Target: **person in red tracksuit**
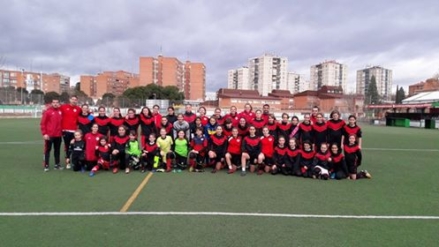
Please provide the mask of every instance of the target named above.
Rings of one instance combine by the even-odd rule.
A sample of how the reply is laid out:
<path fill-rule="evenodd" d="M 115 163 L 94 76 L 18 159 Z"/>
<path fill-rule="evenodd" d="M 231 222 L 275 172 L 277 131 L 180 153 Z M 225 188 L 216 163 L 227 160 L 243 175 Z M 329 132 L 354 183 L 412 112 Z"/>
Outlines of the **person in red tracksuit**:
<path fill-rule="evenodd" d="M 256 128 L 256 135 L 261 137 L 262 136 L 263 136 L 262 130 L 266 123 L 265 119 L 262 118 L 262 111 L 258 109 L 258 110 L 255 111 L 255 117 L 252 122 L 251 124 Z"/>
<path fill-rule="evenodd" d="M 125 122 L 125 118 L 120 114 L 120 110 L 119 107 L 114 107 L 112 116 L 110 118 L 110 137 L 107 141 L 111 144 L 113 142 L 113 138 L 117 135 L 117 131 L 121 125 L 122 126 Z"/>
<path fill-rule="evenodd" d="M 262 161 L 258 168 L 258 175 L 262 175 L 264 171 L 268 173 L 272 170 L 271 168 L 274 164 L 274 159 L 273 159 L 275 144 L 275 139 L 274 137 L 270 135 L 268 127 L 263 127 L 262 131 L 264 135 L 260 138 L 261 140 L 261 152 L 258 157 L 259 158 L 257 159 Z"/>
<path fill-rule="evenodd" d="M 98 132 L 102 135 L 106 137 L 108 137 L 110 127 L 110 123 L 111 119 L 107 116 L 106 115 L 106 111 L 105 107 L 101 106 L 98 109 L 98 116 L 94 118 L 95 123 L 97 123 L 99 127 Z"/>
<path fill-rule="evenodd" d="M 222 163 L 227 150 L 227 138 L 222 132 L 222 126 L 218 125 L 216 128 L 216 133 L 210 136 L 209 140 L 208 149 L 208 156 L 210 161 L 209 163 L 210 165 L 214 165 L 214 170 L 213 168 L 212 173 L 216 173 L 218 171 L 222 168 Z"/>
<path fill-rule="evenodd" d="M 162 119 L 162 116 L 159 111 L 160 109 L 161 108 L 157 105 L 154 105 L 152 111 L 152 115 L 154 119 L 154 122 L 157 128 L 157 135 L 160 131 L 160 127 L 159 127 L 161 123 Z"/>
<path fill-rule="evenodd" d="M 103 135 L 98 132 L 98 130 L 99 126 L 95 123 L 94 123 L 91 128 L 91 132 L 88 133 L 84 135 L 85 147 L 85 162 L 84 166 L 85 170 L 86 170 L 90 171 L 97 163 L 98 158 L 96 152 L 96 148 L 99 144 L 99 140 Z"/>
<path fill-rule="evenodd" d="M 61 124 L 63 141 L 64 143 L 64 147 L 66 162 L 66 168 L 69 169 L 71 168 L 70 162 L 67 162 L 68 156 L 68 152 L 71 142 L 74 138 L 74 134 L 78 127 L 77 120 L 78 122 L 78 117 L 81 112 L 81 107 L 77 106 L 78 100 L 77 95 L 72 95 L 69 100 L 69 104 L 65 104 L 61 105 L 60 109 L 62 113 L 62 120 Z"/>
<path fill-rule="evenodd" d="M 91 128 L 94 122 L 94 118 L 93 114 L 90 113 L 89 107 L 87 104 L 83 104 L 81 107 L 81 112 L 78 117 L 78 130 L 79 128 L 82 132 L 84 136 L 91 131 Z"/>
<path fill-rule="evenodd" d="M 253 120 L 255 116 L 254 111 L 253 113 L 251 104 L 247 103 L 246 103 L 244 107 L 244 112 L 243 110 L 240 114 L 239 112 L 239 118 L 243 118 L 242 117 L 246 119 L 246 122 L 250 124 Z"/>
<path fill-rule="evenodd" d="M 233 126 L 232 119 L 228 118 L 224 121 L 223 130 L 223 134 L 227 136 L 228 137 L 232 136 L 232 132 L 234 128 Z"/>
<path fill-rule="evenodd" d="M 55 164 L 54 169 L 61 169 L 60 162 L 60 152 L 62 132 L 62 113 L 60 109 L 59 99 L 53 99 L 51 105 L 43 114 L 40 124 L 40 128 L 44 141 L 44 159 L 43 161 L 44 171 L 49 171 L 50 152 L 53 145 L 54 151 Z"/>
<path fill-rule="evenodd" d="M 242 137 L 238 135 L 238 130 L 235 126 L 232 130 L 231 135 L 228 139 L 228 145 L 227 152 L 225 156 L 225 159 L 229 169 L 228 174 L 230 174 L 234 173 L 237 169 L 237 168 L 240 163 L 241 159 L 241 151 Z"/>
<path fill-rule="evenodd" d="M 261 152 L 261 141 L 260 137 L 256 136 L 256 129 L 254 126 L 250 126 L 249 129 L 249 135 L 244 137 L 242 143 L 242 148 L 241 167 L 242 171 L 241 172 L 241 176 L 245 176 L 246 174 L 246 169 L 247 161 L 251 162 L 250 163 L 250 172 L 254 172 L 256 168 L 257 165 L 261 165 L 262 161 L 261 157 L 259 156 Z"/>
<path fill-rule="evenodd" d="M 237 110 L 236 106 L 231 106 L 230 108 L 230 112 L 224 116 L 225 119 L 230 118 L 232 121 L 232 125 L 235 127 L 237 127 L 239 122 L 239 117 L 240 119 L 238 112 L 237 114 Z"/>
<path fill-rule="evenodd" d="M 209 120 L 209 117 L 206 116 L 206 112 L 207 112 L 205 107 L 199 107 L 198 110 L 199 116 L 197 116 L 201 119 L 201 123 L 203 127 L 208 124 Z"/>
<path fill-rule="evenodd" d="M 222 116 L 221 113 L 221 108 L 215 108 L 214 113 L 212 116 L 212 117 L 216 117 L 216 122 L 217 120 L 218 125 L 221 125 L 221 127 L 224 123 L 225 119 L 226 118 Z"/>

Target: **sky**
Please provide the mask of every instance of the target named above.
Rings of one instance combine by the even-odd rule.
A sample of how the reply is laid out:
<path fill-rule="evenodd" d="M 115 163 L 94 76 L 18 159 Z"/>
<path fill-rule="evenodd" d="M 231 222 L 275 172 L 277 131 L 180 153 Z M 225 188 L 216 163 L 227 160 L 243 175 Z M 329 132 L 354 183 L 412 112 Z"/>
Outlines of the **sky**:
<path fill-rule="evenodd" d="M 427 79 L 439 72 L 439 0 L 410 1 L 406 0 L 384 1 L 380 0 L 360 1 L 342 0 L 286 1 L 272 1 L 246 0 L 241 1 L 125 0 L 97 1 L 45 0 L 0 1 L 0 68 L 7 68 L 48 73 L 56 72 L 70 76 L 72 83 L 77 83 L 80 74 L 96 74 L 102 71 L 121 70 L 138 73 L 140 56 L 164 56 L 176 57 L 181 61 L 203 62 L 206 66 L 206 91 L 215 91 L 222 87 L 227 87 L 227 71 L 247 65 L 249 59 L 266 53 L 289 58 L 289 70 L 302 74 L 309 79 L 310 66 L 328 60 L 335 60 L 348 66 L 349 74 L 348 78 L 349 92 L 355 89 L 356 71 L 368 65 L 377 65 L 393 70 L 393 85 L 406 86 Z"/>

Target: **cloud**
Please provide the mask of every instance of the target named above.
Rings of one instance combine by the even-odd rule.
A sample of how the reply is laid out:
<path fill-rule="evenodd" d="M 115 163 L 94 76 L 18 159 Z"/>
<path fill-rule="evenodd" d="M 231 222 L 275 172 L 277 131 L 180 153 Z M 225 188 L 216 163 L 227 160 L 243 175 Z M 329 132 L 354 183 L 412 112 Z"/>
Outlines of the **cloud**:
<path fill-rule="evenodd" d="M 309 66 L 329 59 L 348 64 L 350 86 L 355 86 L 355 72 L 367 65 L 380 65 L 393 70 L 394 84 L 406 85 L 425 79 L 438 71 L 439 16 L 437 12 L 439 2 L 430 0 L 420 2 L 398 0 L 390 2 L 374 0 L 363 2 L 342 0 L 330 1 L 196 1 L 102 1 L 49 1 L 35 0 L 31 1 L 16 1 L 0 3 L 1 14 L 0 66 L 18 67 L 46 72 L 58 72 L 69 75 L 76 79 L 81 74 L 93 74 L 105 70 L 126 70 L 138 73 L 138 61 L 140 56 L 156 56 L 161 53 L 165 56 L 174 56 L 183 61 L 188 60 L 205 63 L 207 70 L 207 91 L 213 91 L 227 85 L 227 70 L 247 64 L 248 59 L 267 53 L 288 57 L 290 70 L 309 76 Z"/>

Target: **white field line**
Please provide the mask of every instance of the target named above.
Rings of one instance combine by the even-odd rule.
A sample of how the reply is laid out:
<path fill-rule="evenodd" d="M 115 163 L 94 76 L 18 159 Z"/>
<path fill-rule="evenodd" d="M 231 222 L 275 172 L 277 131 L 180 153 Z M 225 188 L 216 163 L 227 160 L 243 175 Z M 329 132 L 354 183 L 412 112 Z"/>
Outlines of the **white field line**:
<path fill-rule="evenodd" d="M 266 213 L 256 213 L 222 212 L 133 212 L 120 212 L 114 211 L 116 212 L 0 212 L 0 217 L 12 217 L 35 216 L 224 216 L 247 217 L 268 217 L 291 218 L 313 218 L 346 219 L 378 219 L 401 220 L 439 220 L 439 216 L 395 216 L 373 215 L 329 215 L 307 214 L 288 214 Z"/>

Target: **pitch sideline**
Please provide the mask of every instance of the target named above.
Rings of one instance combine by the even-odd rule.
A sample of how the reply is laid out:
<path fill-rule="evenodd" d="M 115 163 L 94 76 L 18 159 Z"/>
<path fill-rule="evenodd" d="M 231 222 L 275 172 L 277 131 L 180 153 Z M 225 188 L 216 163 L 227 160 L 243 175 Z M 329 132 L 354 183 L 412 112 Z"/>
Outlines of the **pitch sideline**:
<path fill-rule="evenodd" d="M 439 216 L 425 216 L 415 215 L 411 216 L 409 215 L 405 216 L 389 215 L 390 216 L 382 215 L 330 215 L 308 214 L 292 214 L 270 213 L 256 213 L 234 212 L 157 212 L 144 212 L 140 211 L 136 212 L 123 212 L 112 211 L 108 212 L 0 212 L 0 217 L 6 217 L 47 216 L 217 216 L 252 217 L 268 217 L 291 218 L 311 218 L 326 219 L 324 218 L 333 219 L 376 219 L 399 220 L 439 220 Z"/>

